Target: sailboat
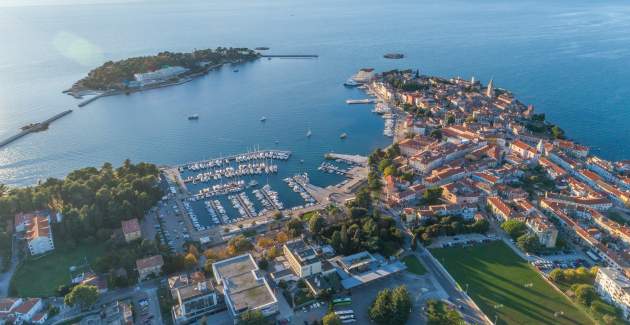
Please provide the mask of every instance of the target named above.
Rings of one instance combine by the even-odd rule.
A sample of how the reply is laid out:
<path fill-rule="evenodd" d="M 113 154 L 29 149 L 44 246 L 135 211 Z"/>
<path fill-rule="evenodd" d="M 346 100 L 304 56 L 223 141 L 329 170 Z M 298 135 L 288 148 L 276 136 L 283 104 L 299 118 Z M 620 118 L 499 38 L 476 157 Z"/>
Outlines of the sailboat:
<path fill-rule="evenodd" d="M 310 128 L 309 128 L 307 132 L 306 136 L 310 138 L 312 134 L 312 132 Z"/>

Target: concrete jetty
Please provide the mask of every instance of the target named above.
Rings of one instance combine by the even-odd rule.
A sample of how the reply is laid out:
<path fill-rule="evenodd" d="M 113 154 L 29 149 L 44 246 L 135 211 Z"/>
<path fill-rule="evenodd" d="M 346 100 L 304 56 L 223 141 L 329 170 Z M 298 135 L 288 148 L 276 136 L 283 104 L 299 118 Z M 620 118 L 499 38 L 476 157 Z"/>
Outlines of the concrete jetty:
<path fill-rule="evenodd" d="M 332 153 L 333 152 L 326 154 L 326 158 L 331 159 L 339 159 L 357 164 L 359 165 L 366 166 L 368 161 L 368 158 L 364 156 L 356 155 L 340 154 Z"/>
<path fill-rule="evenodd" d="M 317 58 L 320 56 L 316 54 L 311 54 L 297 55 L 289 54 L 287 55 L 261 55 L 261 57 L 272 58 Z"/>
<path fill-rule="evenodd" d="M 0 148 L 1 148 L 31 133 L 46 130 L 51 123 L 71 113 L 73 110 L 67 110 L 56 115 L 44 121 L 30 125 L 29 127 L 24 129 L 19 133 L 4 140 L 0 141 Z"/>

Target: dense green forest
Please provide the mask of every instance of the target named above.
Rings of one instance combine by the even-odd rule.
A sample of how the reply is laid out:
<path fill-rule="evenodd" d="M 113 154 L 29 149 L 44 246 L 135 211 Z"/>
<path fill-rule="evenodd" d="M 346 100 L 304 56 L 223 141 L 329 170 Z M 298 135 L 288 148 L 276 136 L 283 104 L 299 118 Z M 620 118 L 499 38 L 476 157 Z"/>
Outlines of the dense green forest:
<path fill-rule="evenodd" d="M 88 76 L 78 81 L 71 89 L 75 91 L 86 90 L 108 90 L 113 89 L 122 90 L 126 88 L 125 81 L 134 80 L 134 74 L 158 70 L 167 66 L 180 66 L 190 69 L 191 73 L 203 71 L 205 65 L 214 65 L 229 62 L 233 62 L 241 60 L 251 60 L 259 57 L 256 52 L 246 48 L 227 48 L 219 47 L 215 49 L 196 50 L 190 53 L 164 52 L 151 56 L 135 57 L 113 62 L 109 61 L 89 72 Z"/>
<path fill-rule="evenodd" d="M 136 217 L 141 218 L 163 195 L 159 185 L 159 170 L 155 165 L 141 162 L 134 165 L 127 159 L 121 167 L 114 169 L 110 163 L 106 163 L 99 169 L 90 167 L 72 171 L 63 179 L 50 178 L 34 186 L 10 189 L 0 196 L 0 222 L 4 231 L 0 236 L 4 236 L 12 230 L 9 228 L 16 213 L 46 209 L 61 212 L 63 216 L 63 222 L 53 225 L 55 240 L 72 241 L 91 240 L 103 237 L 111 233 L 111 229 L 120 228 L 120 221 Z M 7 236 L 4 239 L 0 246 L 7 245 Z"/>

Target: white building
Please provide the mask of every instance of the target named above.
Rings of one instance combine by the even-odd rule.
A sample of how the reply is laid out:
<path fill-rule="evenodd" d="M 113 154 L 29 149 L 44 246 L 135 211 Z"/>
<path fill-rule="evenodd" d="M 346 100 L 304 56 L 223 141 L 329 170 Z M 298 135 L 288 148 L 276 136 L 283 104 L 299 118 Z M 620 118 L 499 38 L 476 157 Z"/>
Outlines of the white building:
<path fill-rule="evenodd" d="M 54 249 L 53 235 L 49 223 L 49 218 L 38 216 L 30 221 L 27 225 L 27 231 L 25 237 L 26 238 L 31 255 L 36 255 L 45 253 Z"/>
<path fill-rule="evenodd" d="M 236 324 L 241 314 L 247 311 L 260 311 L 265 317 L 273 315 L 279 312 L 278 301 L 273 290 L 267 282 L 265 277 L 258 267 L 251 254 L 246 254 L 215 262 L 212 266 L 215 279 L 218 284 L 222 286 L 226 305 Z"/>
<path fill-rule="evenodd" d="M 291 241 L 284 244 L 283 249 L 284 254 L 292 270 L 301 278 L 317 274 L 322 272 L 321 260 L 318 258 L 314 249 L 306 244 L 303 240 L 300 239 Z"/>
<path fill-rule="evenodd" d="M 621 309 L 626 320 L 630 320 L 630 280 L 620 271 L 613 268 L 608 268 L 600 267 L 595 280 L 595 287 L 603 299 L 615 305 Z"/>
<path fill-rule="evenodd" d="M 189 69 L 183 67 L 177 66 L 167 67 L 155 71 L 143 73 L 138 73 L 134 74 L 135 80 L 142 85 L 147 85 L 156 83 L 163 82 L 171 78 L 182 74 L 188 71 Z"/>

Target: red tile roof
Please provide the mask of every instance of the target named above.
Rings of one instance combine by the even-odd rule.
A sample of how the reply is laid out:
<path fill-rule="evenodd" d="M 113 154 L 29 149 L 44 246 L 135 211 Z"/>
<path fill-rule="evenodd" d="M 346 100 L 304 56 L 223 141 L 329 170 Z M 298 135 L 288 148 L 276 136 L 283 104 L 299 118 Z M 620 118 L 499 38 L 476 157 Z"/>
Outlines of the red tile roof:
<path fill-rule="evenodd" d="M 41 298 L 29 298 L 29 299 L 25 301 L 25 302 L 18 306 L 14 309 L 14 312 L 20 314 L 26 314 L 31 311 L 31 310 L 35 305 L 41 301 Z"/>
<path fill-rule="evenodd" d="M 162 256 L 160 255 L 157 255 L 146 258 L 137 260 L 136 263 L 138 270 L 149 268 L 151 268 L 164 265 L 164 261 Z"/>
<path fill-rule="evenodd" d="M 126 220 L 122 221 L 122 230 L 124 234 L 128 234 L 141 231 L 140 230 L 140 226 L 139 222 L 137 218 L 132 218 L 134 219 Z"/>

